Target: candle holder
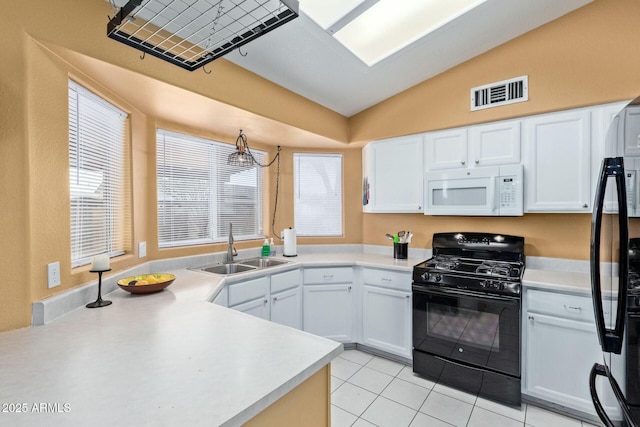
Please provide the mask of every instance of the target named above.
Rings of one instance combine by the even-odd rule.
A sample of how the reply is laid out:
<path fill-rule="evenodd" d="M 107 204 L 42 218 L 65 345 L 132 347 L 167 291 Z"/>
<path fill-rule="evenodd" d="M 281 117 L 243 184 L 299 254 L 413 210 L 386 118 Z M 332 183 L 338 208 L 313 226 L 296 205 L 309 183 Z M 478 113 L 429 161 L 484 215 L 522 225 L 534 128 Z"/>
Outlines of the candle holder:
<path fill-rule="evenodd" d="M 108 300 L 103 300 L 101 296 L 101 290 L 102 274 L 105 272 L 111 271 L 111 268 L 106 270 L 89 270 L 93 273 L 98 273 L 99 277 L 98 288 L 98 295 L 97 300 L 93 302 L 86 305 L 87 308 L 95 308 L 107 306 L 113 302 Z"/>

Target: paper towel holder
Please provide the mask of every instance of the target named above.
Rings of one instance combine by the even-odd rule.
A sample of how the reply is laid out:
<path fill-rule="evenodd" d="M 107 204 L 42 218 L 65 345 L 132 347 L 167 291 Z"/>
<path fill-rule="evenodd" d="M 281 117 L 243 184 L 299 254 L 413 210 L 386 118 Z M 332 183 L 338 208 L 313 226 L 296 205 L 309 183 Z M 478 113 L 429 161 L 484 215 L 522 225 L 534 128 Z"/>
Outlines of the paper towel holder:
<path fill-rule="evenodd" d="M 296 257 L 297 255 L 296 238 L 295 229 L 291 227 L 282 231 L 283 249 L 283 257 Z M 287 239 L 287 234 L 290 236 Z M 290 241 L 293 240 L 293 242 Z"/>

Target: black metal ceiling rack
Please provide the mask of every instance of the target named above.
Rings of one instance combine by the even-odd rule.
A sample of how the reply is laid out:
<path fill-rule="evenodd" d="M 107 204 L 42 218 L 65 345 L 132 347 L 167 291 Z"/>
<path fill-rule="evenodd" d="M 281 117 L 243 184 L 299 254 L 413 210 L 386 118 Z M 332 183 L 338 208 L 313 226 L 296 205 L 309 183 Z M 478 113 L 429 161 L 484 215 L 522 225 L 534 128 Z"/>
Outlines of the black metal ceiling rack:
<path fill-rule="evenodd" d="M 107 36 L 111 38 L 187 70 L 192 71 L 212 61 L 294 19 L 298 16 L 298 0 L 130 0 L 117 11 L 107 24 Z"/>

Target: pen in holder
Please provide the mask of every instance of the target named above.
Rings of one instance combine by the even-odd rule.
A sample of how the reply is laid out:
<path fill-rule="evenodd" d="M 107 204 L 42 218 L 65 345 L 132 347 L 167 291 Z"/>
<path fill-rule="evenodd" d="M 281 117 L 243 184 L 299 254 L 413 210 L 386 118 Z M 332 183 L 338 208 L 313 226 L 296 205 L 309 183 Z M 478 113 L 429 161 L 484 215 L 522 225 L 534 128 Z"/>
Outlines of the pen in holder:
<path fill-rule="evenodd" d="M 93 273 L 98 273 L 99 277 L 98 284 L 98 295 L 97 300 L 93 302 L 86 305 L 87 308 L 95 308 L 107 306 L 113 302 L 108 300 L 103 300 L 101 296 L 101 290 L 102 274 L 105 272 L 111 271 L 111 269 L 104 270 L 89 270 Z"/>

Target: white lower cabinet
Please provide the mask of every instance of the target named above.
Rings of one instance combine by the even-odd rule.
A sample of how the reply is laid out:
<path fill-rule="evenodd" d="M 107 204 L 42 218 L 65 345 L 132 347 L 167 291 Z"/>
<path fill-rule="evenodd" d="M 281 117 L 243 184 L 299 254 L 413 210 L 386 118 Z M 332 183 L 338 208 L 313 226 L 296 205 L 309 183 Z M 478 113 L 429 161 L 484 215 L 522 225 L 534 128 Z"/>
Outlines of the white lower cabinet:
<path fill-rule="evenodd" d="M 526 309 L 524 325 L 526 339 L 524 349 L 524 382 L 523 393 L 530 396 L 564 407 L 594 415 L 595 413 L 589 390 L 589 373 L 594 363 L 602 363 L 602 354 L 598 341 L 590 298 L 581 296 L 535 290 L 528 290 L 526 294 Z M 600 376 L 597 383 L 598 393 L 609 415 L 619 418 L 620 414 L 609 386 Z M 620 358 L 613 361 L 616 378 L 622 378 Z"/>
<path fill-rule="evenodd" d="M 269 301 L 266 296 L 260 298 L 243 303 L 228 307 L 238 311 L 242 312 L 267 320 L 271 319 L 270 318 Z"/>
<path fill-rule="evenodd" d="M 300 270 L 293 270 L 282 273 L 278 273 L 273 275 L 231 284 L 227 286 L 226 293 L 229 308 L 256 316 L 271 321 L 298 329 L 302 329 L 302 295 L 301 291 L 302 281 L 302 274 Z"/>
<path fill-rule="evenodd" d="M 362 288 L 362 338 L 363 344 L 411 359 L 412 344 L 411 339 L 411 293 L 409 292 L 372 286 L 365 283 Z"/>
<path fill-rule="evenodd" d="M 340 342 L 353 342 L 353 286 L 350 282 L 346 284 L 316 285 L 304 286 L 303 301 L 303 326 L 305 331 Z"/>
<path fill-rule="evenodd" d="M 270 316 L 271 321 L 298 329 L 302 329 L 302 294 L 301 289 L 299 286 L 292 289 L 276 293 L 271 293 Z"/>

